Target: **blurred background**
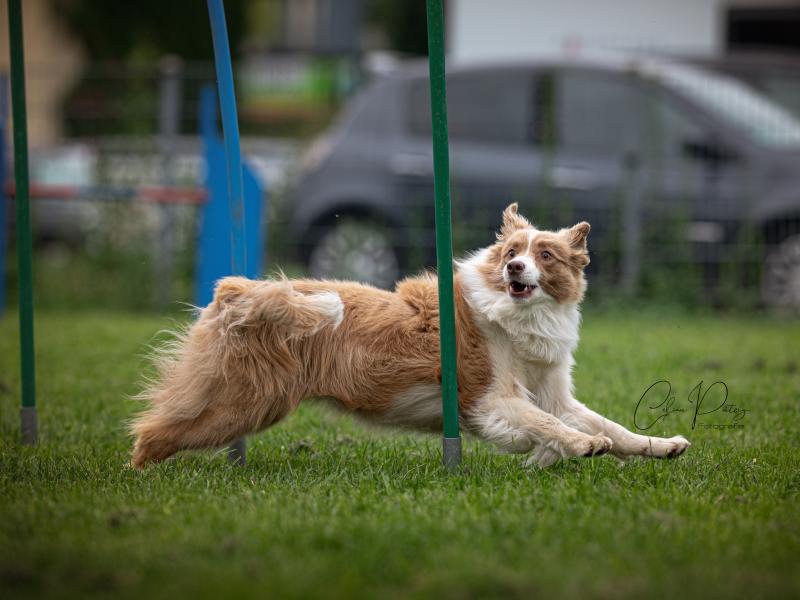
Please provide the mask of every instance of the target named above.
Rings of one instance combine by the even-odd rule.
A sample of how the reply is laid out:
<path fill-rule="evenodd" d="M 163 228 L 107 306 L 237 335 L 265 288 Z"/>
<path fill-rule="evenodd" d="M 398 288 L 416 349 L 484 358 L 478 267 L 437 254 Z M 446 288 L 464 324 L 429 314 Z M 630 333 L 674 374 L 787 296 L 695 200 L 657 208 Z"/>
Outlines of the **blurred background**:
<path fill-rule="evenodd" d="M 592 224 L 589 304 L 603 308 L 619 301 L 721 310 L 742 309 L 800 313 L 800 13 L 800 2 L 773 0 L 572 0 L 555 4 L 542 0 L 448 0 L 445 4 L 454 239 L 456 254 L 491 244 L 502 208 L 513 200 L 541 228 L 560 228 L 585 219 Z M 201 118 L 203 88 L 214 81 L 211 35 L 204 1 L 24 0 L 24 16 L 34 239 L 35 302 L 37 307 L 172 310 L 197 300 L 199 239 L 206 213 L 209 131 Z M 425 2 L 402 0 L 226 0 L 243 149 L 259 187 L 258 250 L 262 272 L 358 279 L 389 288 L 397 278 L 435 264 L 432 156 L 426 54 Z M 0 236 L 5 304 L 16 303 L 7 27 L 0 28 L 0 117 L 3 132 Z"/>

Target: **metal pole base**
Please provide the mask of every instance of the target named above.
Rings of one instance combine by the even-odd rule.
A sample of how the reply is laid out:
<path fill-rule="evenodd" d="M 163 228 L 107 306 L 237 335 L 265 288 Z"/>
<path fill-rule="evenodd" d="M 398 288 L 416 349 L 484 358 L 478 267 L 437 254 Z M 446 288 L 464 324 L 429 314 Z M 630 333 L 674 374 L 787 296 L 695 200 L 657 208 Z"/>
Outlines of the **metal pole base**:
<path fill-rule="evenodd" d="M 38 427 L 37 410 L 35 406 L 31 407 L 22 407 L 20 412 L 21 418 L 21 429 L 22 443 L 26 445 L 36 445 L 38 442 Z"/>
<path fill-rule="evenodd" d="M 462 458 L 462 451 L 461 438 L 457 437 L 451 438 L 447 437 L 443 437 L 443 463 L 444 467 L 451 471 L 455 470 L 460 466 Z"/>
<path fill-rule="evenodd" d="M 233 464 L 244 466 L 246 463 L 246 442 L 245 438 L 240 438 L 228 447 L 228 460 Z"/>

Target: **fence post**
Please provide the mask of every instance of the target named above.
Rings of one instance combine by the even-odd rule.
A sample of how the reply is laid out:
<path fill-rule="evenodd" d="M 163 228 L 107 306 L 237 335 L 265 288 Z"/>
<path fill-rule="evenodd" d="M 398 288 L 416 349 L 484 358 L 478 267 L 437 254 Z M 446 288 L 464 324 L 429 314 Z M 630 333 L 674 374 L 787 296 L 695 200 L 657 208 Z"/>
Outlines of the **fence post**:
<path fill-rule="evenodd" d="M 230 52 L 223 4 L 222 0 L 207 0 L 214 48 L 215 64 L 222 120 L 228 182 L 228 198 L 231 215 L 231 273 L 235 275 L 246 275 L 246 246 L 244 220 L 243 180 L 238 123 Z M 239 439 L 230 447 L 228 455 L 232 463 L 244 464 L 246 459 L 244 439 Z"/>
<path fill-rule="evenodd" d="M 455 325 L 452 256 L 452 236 L 447 115 L 446 98 L 443 9 L 441 0 L 426 0 L 433 149 L 434 157 L 434 182 L 436 202 L 435 219 L 439 299 L 443 418 L 443 464 L 449 469 L 455 469 L 461 463 L 461 440 L 459 435 Z"/>
<path fill-rule="evenodd" d="M 20 0 L 8 0 L 9 36 L 10 45 L 13 121 L 14 161 L 16 188 L 15 196 L 18 274 L 19 282 L 19 316 L 22 389 L 21 423 L 22 443 L 34 446 L 38 440 L 38 428 L 35 395 L 35 376 L 32 265 L 32 242 L 29 201 L 28 148 L 27 136 L 22 12 Z"/>
<path fill-rule="evenodd" d="M 639 157 L 635 153 L 625 157 L 623 167 L 626 171 L 628 185 L 627 191 L 624 195 L 622 221 L 622 245 L 621 286 L 624 294 L 631 297 L 636 296 L 639 292 L 641 265 L 642 211 L 643 179 Z"/>
<path fill-rule="evenodd" d="M 160 74 L 158 126 L 159 136 L 159 153 L 161 157 L 161 183 L 166 187 L 174 185 L 174 158 L 177 148 L 177 138 L 179 134 L 182 103 L 182 87 L 183 65 L 179 57 L 170 55 L 162 58 L 159 67 Z M 170 301 L 174 267 L 174 244 L 176 222 L 175 207 L 168 203 L 159 204 L 159 223 L 156 262 L 155 300 L 158 307 L 164 309 Z"/>

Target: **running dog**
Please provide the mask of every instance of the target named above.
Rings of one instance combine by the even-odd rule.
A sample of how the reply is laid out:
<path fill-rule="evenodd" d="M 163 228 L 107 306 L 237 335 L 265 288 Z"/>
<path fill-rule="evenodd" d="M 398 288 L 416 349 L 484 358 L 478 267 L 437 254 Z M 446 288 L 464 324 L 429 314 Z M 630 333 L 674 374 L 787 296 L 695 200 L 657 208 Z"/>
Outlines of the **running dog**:
<path fill-rule="evenodd" d="M 318 280 L 253 280 L 230 276 L 218 281 L 213 301 L 199 313 L 199 318 L 158 357 L 158 377 L 140 394 L 150 405 L 131 425 L 135 440 L 132 462 L 136 467 L 163 460 L 182 450 L 223 446 L 244 435 L 267 428 L 291 413 L 304 399 L 327 399 L 343 410 L 376 423 L 432 431 L 442 428 L 438 293 L 436 277 L 428 274 L 399 281 L 393 293 L 353 282 Z M 579 340 L 580 305 L 587 287 L 583 269 L 589 264 L 587 241 L 590 225 L 585 222 L 555 232 L 538 230 L 511 204 L 503 213 L 502 226 L 495 243 L 457 262 L 454 281 L 458 376 L 458 405 L 462 428 L 510 453 L 530 453 L 529 461 L 544 467 L 564 457 L 588 457 L 609 453 L 619 458 L 634 456 L 673 458 L 683 453 L 690 444 L 684 437 L 659 438 L 637 434 L 589 409 L 574 397 L 572 379 L 573 355 Z"/>

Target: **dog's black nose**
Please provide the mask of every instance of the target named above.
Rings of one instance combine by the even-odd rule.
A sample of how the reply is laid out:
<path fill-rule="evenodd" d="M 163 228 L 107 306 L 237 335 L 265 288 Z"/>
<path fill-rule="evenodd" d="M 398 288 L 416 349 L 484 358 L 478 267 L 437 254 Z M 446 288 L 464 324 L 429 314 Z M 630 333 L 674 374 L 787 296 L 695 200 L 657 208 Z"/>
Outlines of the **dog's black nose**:
<path fill-rule="evenodd" d="M 521 261 L 512 261 L 507 264 L 507 269 L 510 274 L 519 274 L 525 270 L 525 264 Z"/>

